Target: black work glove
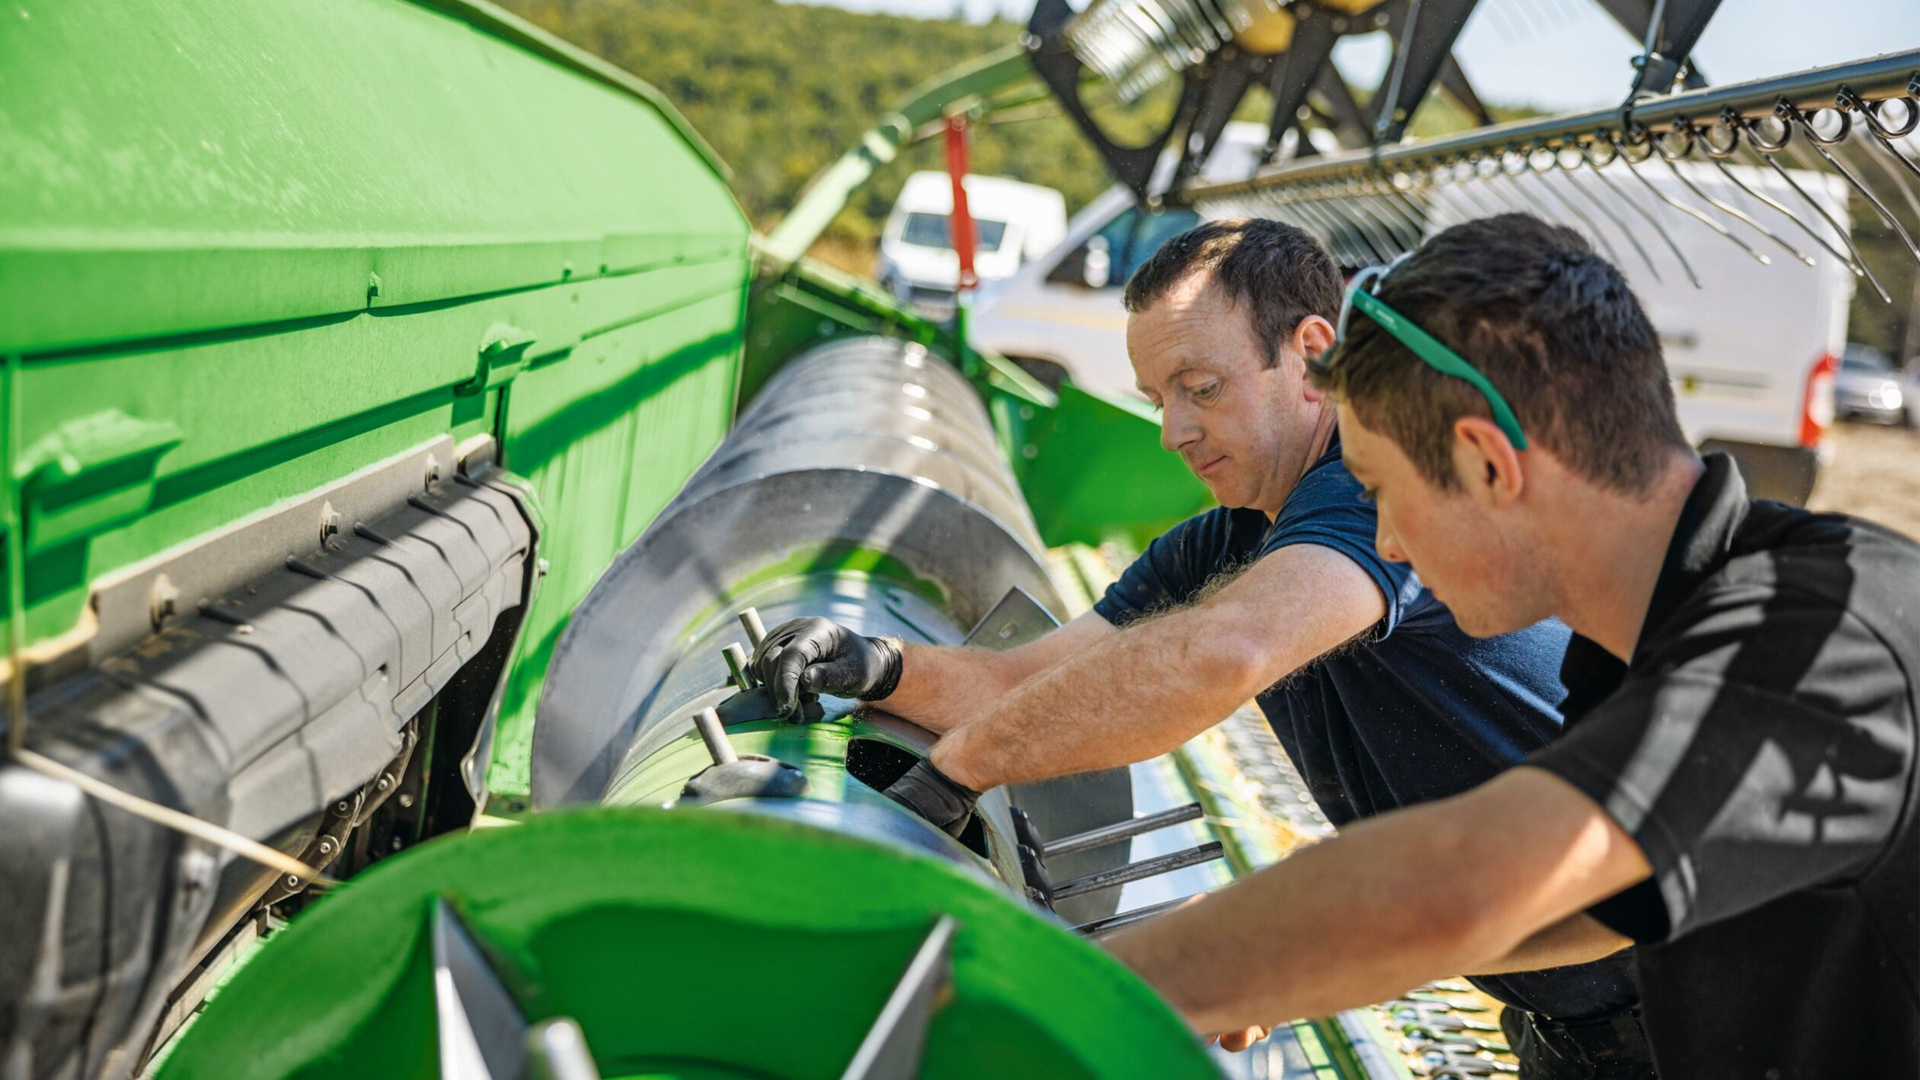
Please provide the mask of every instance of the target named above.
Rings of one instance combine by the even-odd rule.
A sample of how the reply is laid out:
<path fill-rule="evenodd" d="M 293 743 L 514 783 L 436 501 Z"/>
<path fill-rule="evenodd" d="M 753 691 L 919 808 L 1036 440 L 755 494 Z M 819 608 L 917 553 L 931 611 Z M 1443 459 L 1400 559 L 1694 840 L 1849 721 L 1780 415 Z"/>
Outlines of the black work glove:
<path fill-rule="evenodd" d="M 751 673 L 771 692 L 776 709 L 787 715 L 799 708 L 799 692 L 822 693 L 868 701 L 885 698 L 895 691 L 901 675 L 902 658 L 899 643 L 891 638 L 866 638 L 828 619 L 814 617 L 787 620 L 770 631 L 756 648 L 750 661 Z"/>
<path fill-rule="evenodd" d="M 971 818 L 980 794 L 953 780 L 932 764 L 931 759 L 922 759 L 882 792 L 885 796 L 910 809 L 956 838 L 962 834 Z"/>

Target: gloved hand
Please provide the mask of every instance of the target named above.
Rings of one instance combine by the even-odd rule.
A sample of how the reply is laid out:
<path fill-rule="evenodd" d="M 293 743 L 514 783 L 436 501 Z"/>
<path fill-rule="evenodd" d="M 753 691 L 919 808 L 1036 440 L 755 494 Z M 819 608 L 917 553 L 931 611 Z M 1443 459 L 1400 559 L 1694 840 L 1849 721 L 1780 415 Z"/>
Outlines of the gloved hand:
<path fill-rule="evenodd" d="M 787 715 L 799 708 L 799 692 L 824 693 L 868 701 L 886 698 L 896 689 L 901 675 L 902 658 L 899 643 L 892 638 L 865 638 L 830 620 L 816 617 L 791 619 L 773 628 L 755 649 L 748 665 L 756 679 L 770 690 L 776 708 Z"/>
<path fill-rule="evenodd" d="M 962 834 L 971 818 L 980 794 L 948 777 L 928 759 L 922 759 L 882 792 L 889 798 L 910 809 L 956 838 Z"/>

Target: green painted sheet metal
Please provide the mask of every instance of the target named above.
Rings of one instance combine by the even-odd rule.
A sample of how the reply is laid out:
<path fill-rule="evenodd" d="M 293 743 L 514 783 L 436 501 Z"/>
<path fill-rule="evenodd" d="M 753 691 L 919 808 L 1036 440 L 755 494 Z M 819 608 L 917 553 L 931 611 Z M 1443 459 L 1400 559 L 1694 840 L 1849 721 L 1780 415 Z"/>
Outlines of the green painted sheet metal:
<path fill-rule="evenodd" d="M 493 8 L 442 2 L 433 9 L 400 0 L 335 0 L 322 4 L 262 4 L 238 0 L 188 0 L 131 6 L 111 0 L 18 0 L 0 38 L 0 240 L 1 352 L 35 353 L 90 344 L 412 305 L 697 260 L 741 260 L 745 224 L 713 164 L 689 143 L 683 122 L 659 99 L 616 86 L 601 68 L 563 67 L 549 56 L 573 51 Z M 481 29 L 495 27 L 550 44 L 545 56 Z"/>
<path fill-rule="evenodd" d="M 548 661 L 572 611 L 618 552 L 631 543 L 721 440 L 731 422 L 742 341 L 743 281 L 714 267 L 698 268 L 708 278 L 684 294 L 663 293 L 654 297 L 645 319 L 583 346 L 565 360 L 536 365 L 513 383 L 505 421 L 504 456 L 508 467 L 531 481 L 555 542 L 541 544 L 548 574 L 529 614 L 502 699 L 488 786 L 513 799 L 530 791 L 532 724 Z"/>
<path fill-rule="evenodd" d="M 1103 398 L 1068 384 L 1045 399 L 1010 384 L 991 385 L 987 402 L 1044 541 L 1051 546 L 1121 540 L 1137 550 L 1176 523 L 1213 505 L 1210 493 L 1176 455 L 1159 446 L 1160 424 L 1143 402 Z"/>
<path fill-rule="evenodd" d="M 721 438 L 734 409 L 751 264 L 750 231 L 712 156 L 653 90 L 494 9 L 460 0 L 331 0 L 326 4 L 196 0 L 130 6 L 110 0 L 21 0 L 9 7 L 0 41 L 0 355 L 18 370 L 6 519 L 22 504 L 27 641 L 84 636 L 87 591 L 103 577 L 438 437 L 495 436 L 504 466 L 525 479 L 546 522 L 539 551 L 550 573 L 527 619 L 503 704 L 496 776 L 508 792 L 526 790 L 526 740 L 544 661 L 571 607 Z"/>
<path fill-rule="evenodd" d="M 232 980 L 166 1062 L 160 1080 L 231 1076 L 238 1061 L 256 1078 L 433 1076 L 436 1055 L 427 919 L 434 898 L 444 895 L 459 912 L 531 1020 L 566 1015 L 579 1022 L 604 1076 L 829 1079 L 840 1075 L 918 943 L 941 913 L 954 915 L 953 993 L 932 1019 L 921 1077 L 942 1078 L 1197 1077 L 1217 1076 L 1193 1036 L 1147 987 L 1104 952 L 1024 909 L 1010 896 L 946 864 L 750 813 L 615 809 L 544 814 L 525 823 L 431 845 L 370 870 L 306 913 Z"/>

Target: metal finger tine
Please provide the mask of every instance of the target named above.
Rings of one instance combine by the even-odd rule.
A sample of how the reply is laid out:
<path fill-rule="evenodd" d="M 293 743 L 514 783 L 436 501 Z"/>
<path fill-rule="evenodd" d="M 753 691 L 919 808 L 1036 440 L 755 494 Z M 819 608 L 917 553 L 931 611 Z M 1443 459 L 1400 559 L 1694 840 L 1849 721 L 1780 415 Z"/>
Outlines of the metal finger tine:
<path fill-rule="evenodd" d="M 1822 204 L 1806 192 L 1777 161 L 1774 156 L 1756 149 L 1752 153 L 1775 171 L 1789 187 L 1822 217 L 1841 239 L 1853 256 L 1850 263 L 1856 273 L 1866 278 L 1884 302 L 1891 304 L 1891 298 L 1872 271 L 1851 236 L 1850 230 L 1842 226 Z"/>
<path fill-rule="evenodd" d="M 1585 226 L 1588 232 L 1604 249 L 1608 258 L 1617 266 L 1622 263 L 1620 256 L 1598 225 L 1563 193 L 1557 190 L 1547 174 L 1536 172 L 1532 173 L 1545 190 L 1565 206 L 1570 213 Z"/>
<path fill-rule="evenodd" d="M 1463 200 L 1471 203 L 1478 216 L 1489 217 L 1508 212 L 1509 208 L 1503 206 L 1496 200 L 1491 203 L 1492 209 L 1487 209 L 1487 204 L 1480 201 L 1484 193 L 1479 186 L 1488 180 L 1479 173 L 1477 166 L 1473 166 L 1471 175 L 1465 178 L 1456 177 L 1452 186 L 1460 192 Z"/>
<path fill-rule="evenodd" d="M 1371 196 L 1357 195 L 1351 199 L 1351 204 L 1357 212 L 1364 214 L 1379 224 L 1384 231 L 1382 237 L 1390 242 L 1397 255 L 1418 246 L 1419 240 L 1417 235 L 1410 241 L 1393 220 L 1379 212 L 1374 206 Z"/>
<path fill-rule="evenodd" d="M 1640 242 L 1635 234 L 1610 206 L 1593 194 L 1581 180 L 1580 173 L 1563 169 L 1571 187 L 1589 201 L 1609 219 L 1636 251 L 1657 283 L 1664 284 L 1664 280 L 1655 263 Z"/>
<path fill-rule="evenodd" d="M 1810 137 L 1801 141 L 1811 146 L 1812 150 L 1823 158 L 1851 184 L 1873 207 L 1882 219 L 1900 238 L 1917 261 L 1920 261 L 1920 246 L 1867 184 L 1815 138 Z M 1814 131 L 1809 121 L 1796 111 L 1792 116 L 1806 134 Z"/>
<path fill-rule="evenodd" d="M 1386 211 L 1382 210 L 1383 201 L 1377 194 L 1362 193 L 1356 196 L 1355 203 L 1386 228 L 1402 251 L 1418 246 L 1420 242 L 1419 230 L 1395 208 L 1388 206 Z"/>
<path fill-rule="evenodd" d="M 1391 180 L 1383 179 L 1369 197 L 1381 213 L 1391 216 L 1401 223 L 1409 240 L 1409 248 L 1417 248 L 1424 239 L 1426 214 L 1416 208 L 1397 191 Z"/>
<path fill-rule="evenodd" d="M 1375 261 L 1385 261 L 1392 258 L 1381 246 L 1371 231 L 1350 217 L 1326 204 L 1319 198 L 1309 198 L 1305 204 L 1331 221 L 1331 228 L 1337 231 L 1343 227 L 1351 234 L 1355 234 L 1375 256 Z"/>
<path fill-rule="evenodd" d="M 1361 207 L 1351 200 L 1337 200 L 1330 198 L 1325 201 L 1327 211 L 1341 216 L 1354 227 L 1360 230 L 1370 245 L 1382 253 L 1382 261 L 1390 261 L 1400 254 L 1400 246 L 1391 236 L 1377 229 L 1369 216 L 1363 216 Z"/>
<path fill-rule="evenodd" d="M 1338 258 L 1345 257 L 1341 247 L 1324 234 L 1324 230 L 1301 214 L 1291 203 L 1275 199 L 1266 208 L 1267 214 L 1275 219 L 1303 230 L 1319 239 Z"/>
<path fill-rule="evenodd" d="M 1427 194 L 1423 187 L 1412 187 L 1404 190 L 1390 178 L 1381 177 L 1373 191 L 1373 196 L 1378 203 L 1407 223 L 1422 242 L 1435 215 L 1430 206 L 1423 207 L 1413 201 L 1407 193 L 1408 189 L 1425 198 Z"/>
<path fill-rule="evenodd" d="M 1743 211 L 1706 193 L 1681 171 L 1675 162 L 1661 155 L 1661 159 L 1681 184 L 1703 201 L 1765 236 L 1807 266 L 1816 266 L 1815 260 L 1792 246 Z"/>
<path fill-rule="evenodd" d="M 1908 158 L 1893 143 L 1870 126 L 1865 126 L 1868 136 L 1880 146 L 1884 151 L 1917 177 L 1920 177 L 1920 166 Z M 1910 206 L 1914 206 L 1916 214 L 1920 216 L 1920 205 L 1916 205 L 1911 194 L 1903 187 L 1903 193 L 1908 195 Z M 1892 172 L 1891 166 L 1887 166 L 1882 162 L 1883 167 Z"/>
<path fill-rule="evenodd" d="M 1671 236 L 1647 208 L 1631 197 L 1600 167 L 1594 166 L 1594 174 L 1635 211 L 1641 215 L 1661 238 L 1679 263 L 1696 289 L 1703 288 L 1701 281 Z"/>
<path fill-rule="evenodd" d="M 1638 180 L 1657 198 L 1685 214 L 1697 220 L 1745 251 L 1763 265 L 1771 265 L 1771 258 L 1754 249 L 1710 216 L 1673 198 L 1660 190 L 1654 184 L 1638 171 L 1636 164 L 1623 154 L 1621 159 L 1626 165 L 1629 173 Z"/>
<path fill-rule="evenodd" d="M 1390 186 L 1387 194 L 1390 199 L 1397 199 L 1404 204 L 1412 220 L 1422 224 L 1422 243 L 1435 212 L 1433 208 L 1435 201 L 1429 188 L 1423 186 L 1413 189 L 1414 193 L 1420 195 L 1424 201 L 1424 205 L 1415 202 L 1411 195 Z"/>
<path fill-rule="evenodd" d="M 1316 237 L 1339 258 L 1351 260 L 1351 257 L 1340 243 L 1327 233 L 1324 227 L 1299 210 L 1296 203 L 1276 201 L 1269 209 L 1269 213 L 1277 219 L 1301 229 Z"/>
<path fill-rule="evenodd" d="M 1339 222 L 1327 215 L 1310 199 L 1291 204 L 1299 213 L 1319 223 L 1328 245 L 1342 245 L 1349 259 L 1360 265 L 1371 265 L 1382 260 L 1378 253 L 1363 250 L 1357 241 L 1353 230 L 1341 230 Z"/>
<path fill-rule="evenodd" d="M 1550 209 L 1520 182 L 1517 174 L 1509 172 L 1503 168 L 1499 171 L 1506 179 L 1513 190 L 1519 197 L 1520 202 L 1526 204 L 1527 211 L 1545 220 L 1551 221 L 1559 216 Z"/>
<path fill-rule="evenodd" d="M 1861 155 L 1869 159 L 1886 174 L 1891 184 L 1901 195 L 1916 219 L 1920 221 L 1920 201 L 1903 175 L 1885 160 L 1885 155 L 1874 151 L 1871 143 L 1863 138 L 1862 142 L 1866 148 L 1861 151 Z M 1892 156 L 1909 169 L 1920 175 L 1920 169 L 1902 155 L 1884 138 L 1870 128 L 1865 128 L 1870 139 L 1877 140 L 1885 149 L 1885 154 Z"/>
<path fill-rule="evenodd" d="M 1840 250 L 1786 206 L 1749 186 L 1723 161 L 1715 160 L 1713 162 L 1730 182 L 1753 199 L 1783 215 L 1823 247 L 1837 259 L 1846 264 L 1856 276 L 1860 275 L 1860 268 L 1848 254 Z"/>

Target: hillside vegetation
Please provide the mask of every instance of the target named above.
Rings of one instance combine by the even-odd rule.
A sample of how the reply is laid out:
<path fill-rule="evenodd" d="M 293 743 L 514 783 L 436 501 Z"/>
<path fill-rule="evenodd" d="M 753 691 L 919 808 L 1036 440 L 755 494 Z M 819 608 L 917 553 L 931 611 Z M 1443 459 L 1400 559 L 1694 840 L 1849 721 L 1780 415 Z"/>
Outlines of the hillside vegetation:
<path fill-rule="evenodd" d="M 856 13 L 833 8 L 776 3 L 772 0 L 503 0 L 506 8 L 638 75 L 665 92 L 733 170 L 732 188 L 756 226 L 769 227 L 794 203 L 806 181 L 853 143 L 876 119 L 920 85 L 952 67 L 1017 40 L 1022 28 L 1006 20 L 983 24 Z M 1060 189 L 1073 210 L 1111 184 L 1098 155 L 1064 116 L 985 126 L 975 132 L 973 171 L 1014 177 Z M 832 226 L 831 236 L 850 246 L 871 245 L 906 175 L 916 169 L 945 167 L 938 139 L 911 148 L 862 190 Z"/>

